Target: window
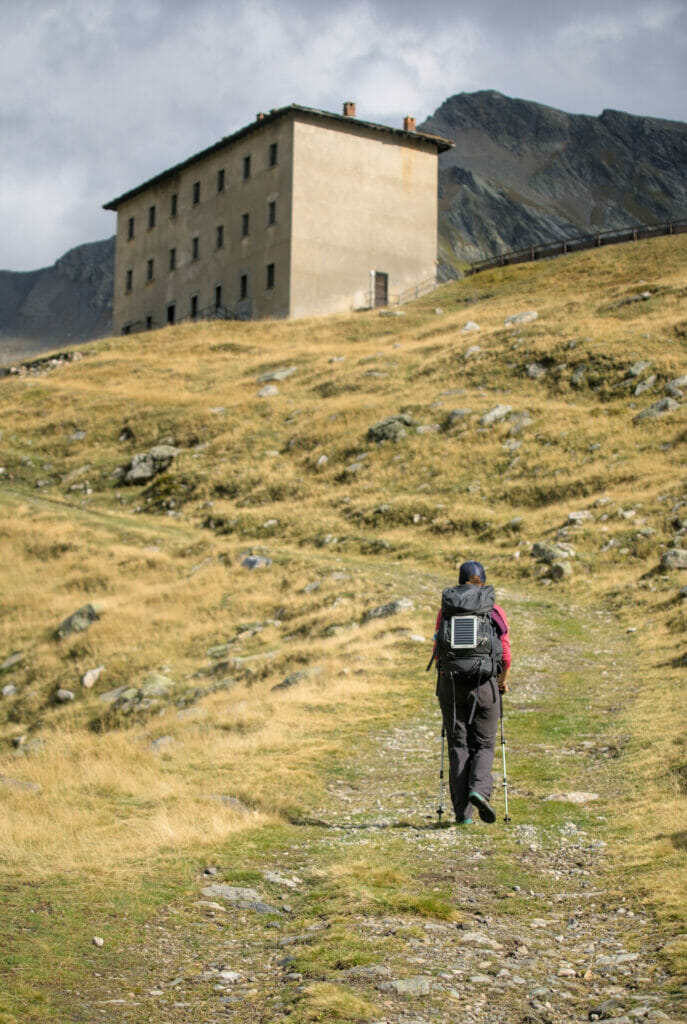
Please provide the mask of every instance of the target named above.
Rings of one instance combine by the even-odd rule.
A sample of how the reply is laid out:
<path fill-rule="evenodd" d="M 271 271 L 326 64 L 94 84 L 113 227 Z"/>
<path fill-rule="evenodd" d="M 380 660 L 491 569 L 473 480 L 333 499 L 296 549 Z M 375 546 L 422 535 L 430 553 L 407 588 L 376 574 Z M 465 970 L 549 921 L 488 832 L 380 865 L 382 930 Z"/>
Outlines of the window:
<path fill-rule="evenodd" d="M 215 289 L 215 308 L 220 309 L 222 305 L 222 285 L 217 285 Z"/>
<path fill-rule="evenodd" d="M 248 274 L 242 274 L 240 278 L 240 298 L 245 300 L 248 296 Z"/>
<path fill-rule="evenodd" d="M 155 205 L 150 205 L 148 212 L 148 226 L 149 230 L 155 228 L 156 216 L 156 209 Z"/>
<path fill-rule="evenodd" d="M 276 201 L 270 201 L 268 205 L 268 226 L 273 226 L 276 222 Z"/>
<path fill-rule="evenodd" d="M 172 325 L 175 321 L 175 304 L 171 304 L 167 306 L 167 323 Z"/>
<path fill-rule="evenodd" d="M 247 212 L 242 214 L 242 237 L 248 237 L 250 232 L 250 216 Z"/>
<path fill-rule="evenodd" d="M 153 317 L 149 315 L 147 316 L 146 317 L 146 328 L 147 330 L 151 330 L 153 325 L 152 318 Z"/>
<path fill-rule="evenodd" d="M 266 266 L 266 287 L 268 290 L 274 288 L 275 280 L 275 265 L 276 264 L 272 263 Z"/>
<path fill-rule="evenodd" d="M 251 172 L 251 157 L 252 156 L 248 155 L 243 158 L 243 179 L 244 181 L 250 178 Z"/>
<path fill-rule="evenodd" d="M 171 248 L 169 251 L 169 270 L 173 272 L 176 268 L 176 248 Z"/>
<path fill-rule="evenodd" d="M 278 145 L 276 142 L 270 144 L 269 149 L 269 166 L 272 167 L 276 166 L 278 161 Z"/>
<path fill-rule="evenodd" d="M 171 194 L 170 203 L 170 216 L 174 219 L 177 215 L 178 201 L 178 197 L 177 193 Z"/>
<path fill-rule="evenodd" d="M 193 205 L 198 205 L 200 201 L 200 182 L 194 182 L 192 192 L 193 201 Z"/>
<path fill-rule="evenodd" d="M 126 280 L 125 289 L 126 293 L 130 293 L 132 291 L 133 273 L 131 269 L 126 270 Z"/>
<path fill-rule="evenodd" d="M 150 282 L 154 279 L 154 260 L 150 258 L 147 262 L 147 281 Z"/>
<path fill-rule="evenodd" d="M 122 335 L 129 335 L 131 330 L 131 325 L 124 325 L 122 329 Z"/>
<path fill-rule="evenodd" d="M 224 240 L 224 236 L 223 225 L 218 225 L 216 231 L 216 249 L 223 249 Z"/>
<path fill-rule="evenodd" d="M 225 188 L 225 169 L 220 169 L 217 173 L 217 192 L 223 192 Z"/>
<path fill-rule="evenodd" d="M 191 316 L 193 319 L 197 318 L 198 312 L 198 296 L 194 294 L 191 298 Z"/>
<path fill-rule="evenodd" d="M 131 216 L 128 220 L 128 232 L 127 237 L 129 241 L 134 238 L 135 218 Z"/>
<path fill-rule="evenodd" d="M 199 237 L 197 236 L 192 239 L 192 260 L 199 260 Z"/>

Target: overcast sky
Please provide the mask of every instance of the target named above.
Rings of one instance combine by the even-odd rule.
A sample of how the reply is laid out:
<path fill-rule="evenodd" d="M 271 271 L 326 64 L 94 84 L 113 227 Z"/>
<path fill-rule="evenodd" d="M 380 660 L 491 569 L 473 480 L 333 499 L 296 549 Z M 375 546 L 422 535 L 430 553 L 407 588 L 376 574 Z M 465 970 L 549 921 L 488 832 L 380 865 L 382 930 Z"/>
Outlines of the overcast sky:
<path fill-rule="evenodd" d="M 332 4 L 311 0 L 0 0 L 0 269 L 25 270 L 50 265 L 70 247 L 114 235 L 116 215 L 102 210 L 102 204 L 253 120 L 257 112 L 294 102 L 340 113 L 343 100 L 356 100 L 358 117 L 399 126 L 405 113 L 423 120 L 452 94 L 489 89 L 578 113 L 597 115 L 606 108 L 687 121 L 687 0 L 377 0 L 339 0 Z"/>

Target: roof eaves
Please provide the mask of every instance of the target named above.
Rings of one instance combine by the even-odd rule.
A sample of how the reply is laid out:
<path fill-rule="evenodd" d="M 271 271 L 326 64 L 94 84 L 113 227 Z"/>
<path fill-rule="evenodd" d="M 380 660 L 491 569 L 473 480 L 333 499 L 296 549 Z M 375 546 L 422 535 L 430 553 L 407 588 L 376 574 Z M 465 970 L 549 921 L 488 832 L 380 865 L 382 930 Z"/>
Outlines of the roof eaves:
<path fill-rule="evenodd" d="M 423 141 L 436 145 L 438 153 L 444 152 L 456 145 L 450 140 L 429 134 L 397 128 L 295 104 L 291 104 L 280 108 L 276 108 L 235 132 L 183 161 L 145 181 L 139 185 L 103 205 L 103 209 L 116 211 L 121 204 L 171 176 L 176 174 L 257 130 L 291 113 L 305 115 L 334 121 L 352 127 L 360 127 L 387 134 L 410 141 Z"/>

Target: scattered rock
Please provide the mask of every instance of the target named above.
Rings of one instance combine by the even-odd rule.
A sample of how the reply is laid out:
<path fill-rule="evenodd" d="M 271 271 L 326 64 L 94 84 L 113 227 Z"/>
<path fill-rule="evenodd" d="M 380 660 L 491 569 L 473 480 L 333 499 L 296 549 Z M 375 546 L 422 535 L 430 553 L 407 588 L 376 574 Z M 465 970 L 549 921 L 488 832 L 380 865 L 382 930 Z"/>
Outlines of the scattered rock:
<path fill-rule="evenodd" d="M 664 552 L 661 559 L 661 568 L 669 570 L 674 569 L 687 569 L 687 550 L 676 548 L 672 548 Z"/>
<path fill-rule="evenodd" d="M 480 329 L 479 325 L 472 320 L 468 320 L 462 329 L 461 333 L 467 333 L 477 331 L 481 330 Z"/>
<path fill-rule="evenodd" d="M 172 445 L 161 444 L 153 446 L 148 453 L 137 453 L 132 457 L 129 467 L 124 472 L 123 483 L 129 485 L 136 485 L 146 483 L 168 468 L 178 453 L 178 449 Z"/>
<path fill-rule="evenodd" d="M 464 354 L 464 358 L 466 361 L 480 354 L 483 351 L 479 345 L 473 345 L 468 348 Z"/>
<path fill-rule="evenodd" d="M 657 379 L 657 375 L 652 375 L 639 382 L 634 390 L 634 396 L 638 398 L 641 394 L 655 386 Z"/>
<path fill-rule="evenodd" d="M 297 372 L 298 367 L 294 365 L 291 366 L 278 368 L 260 375 L 257 379 L 259 384 L 266 384 L 272 382 L 280 382 L 285 380 Z"/>
<path fill-rule="evenodd" d="M 501 421 L 512 411 L 512 407 L 504 404 L 499 404 L 481 416 L 479 420 L 480 425 L 484 426 L 488 426 Z"/>
<path fill-rule="evenodd" d="M 504 320 L 504 326 L 512 326 L 528 324 L 534 321 L 538 318 L 538 312 L 531 310 L 510 316 Z"/>
<path fill-rule="evenodd" d="M 284 678 L 281 682 L 271 687 L 271 692 L 289 689 L 300 682 L 314 675 L 320 674 L 320 668 L 311 668 L 298 671 L 291 673 Z"/>
<path fill-rule="evenodd" d="M 240 909 L 249 909 L 260 913 L 281 914 L 279 909 L 263 902 L 258 892 L 254 889 L 237 887 L 219 883 L 207 887 L 202 890 L 202 895 L 211 899 L 216 898 L 221 899 Z"/>
<path fill-rule="evenodd" d="M 99 948 L 102 948 L 104 944 L 103 938 L 98 936 L 94 936 L 92 940 L 93 945 Z"/>
<path fill-rule="evenodd" d="M 156 673 L 151 673 L 146 677 L 141 685 L 140 691 L 142 696 L 147 698 L 156 697 L 166 697 L 175 684 L 171 679 L 163 675 Z"/>
<path fill-rule="evenodd" d="M 101 665 L 93 669 L 89 670 L 82 676 L 80 681 L 82 686 L 89 689 L 93 687 L 104 670 L 104 666 Z"/>
<path fill-rule="evenodd" d="M 571 564 L 568 560 L 559 560 L 552 563 L 549 574 L 551 579 L 558 582 L 570 578 L 573 574 L 573 570 Z"/>
<path fill-rule="evenodd" d="M 528 378 L 535 380 L 539 379 L 545 375 L 546 371 L 545 367 L 541 364 L 537 362 L 529 364 L 526 368 L 526 374 Z"/>
<path fill-rule="evenodd" d="M 315 468 L 319 470 L 324 469 L 327 465 L 329 460 L 326 454 L 320 455 L 315 464 Z"/>
<path fill-rule="evenodd" d="M 401 440 L 406 436 L 406 427 L 413 426 L 413 420 L 411 416 L 404 413 L 389 416 L 370 427 L 367 433 L 367 440 L 374 443 L 379 443 L 383 441 L 390 441 L 396 443 Z"/>
<path fill-rule="evenodd" d="M 23 651 L 17 651 L 7 657 L 0 665 L 0 676 L 1 676 L 11 671 L 23 662 L 25 656 Z"/>
<path fill-rule="evenodd" d="M 401 613 L 414 610 L 414 602 L 408 598 L 402 598 L 367 611 L 363 617 L 363 622 L 367 622 L 375 619 L 393 616 Z"/>
<path fill-rule="evenodd" d="M 649 361 L 641 360 L 632 364 L 627 372 L 630 377 L 637 378 L 647 371 L 651 367 L 651 363 Z"/>
<path fill-rule="evenodd" d="M 579 389 L 583 387 L 586 380 L 587 366 L 581 365 L 574 370 L 571 376 L 570 382 L 572 387 Z"/>
<path fill-rule="evenodd" d="M 633 422 L 638 422 L 647 418 L 656 418 L 673 412 L 680 408 L 680 403 L 674 398 L 668 396 L 659 400 L 635 416 Z"/>
<path fill-rule="evenodd" d="M 17 693 L 17 687 L 13 684 L 8 684 L 3 687 L 2 692 L 3 698 L 13 696 Z"/>
<path fill-rule="evenodd" d="M 60 688 L 56 691 L 55 698 L 56 702 L 62 704 L 74 701 L 75 697 L 74 693 L 70 690 L 65 688 Z"/>
<path fill-rule="evenodd" d="M 376 986 L 382 991 L 393 993 L 398 995 L 415 997 L 430 994 L 432 986 L 432 979 L 424 976 L 419 976 L 403 979 L 381 982 Z"/>
<path fill-rule="evenodd" d="M 73 613 L 60 624 L 56 630 L 56 634 L 59 639 L 64 639 L 74 633 L 82 632 L 88 629 L 91 624 L 100 618 L 92 604 L 89 603 L 83 606 Z"/>
<path fill-rule="evenodd" d="M 253 570 L 259 568 L 267 568 L 272 564 L 272 560 L 266 556 L 256 555 L 244 555 L 241 560 L 241 566 L 249 570 Z"/>
<path fill-rule="evenodd" d="M 553 544 L 549 544 L 545 542 L 535 542 L 531 550 L 531 554 L 536 560 L 547 562 L 551 564 L 562 560 L 564 561 L 575 556 L 574 548 L 569 544 L 563 543 Z"/>
<path fill-rule="evenodd" d="M 300 879 L 295 877 L 289 878 L 283 876 L 276 872 L 270 871 L 265 871 L 264 876 L 265 880 L 270 883 L 286 887 L 290 889 L 297 889 L 300 884 Z"/>
<path fill-rule="evenodd" d="M 580 510 L 568 513 L 567 519 L 569 524 L 577 525 L 581 523 L 589 521 L 593 518 L 592 513 L 588 510 Z"/>
<path fill-rule="evenodd" d="M 262 398 L 275 397 L 279 392 L 277 386 L 273 384 L 267 384 L 258 391 L 258 397 Z"/>

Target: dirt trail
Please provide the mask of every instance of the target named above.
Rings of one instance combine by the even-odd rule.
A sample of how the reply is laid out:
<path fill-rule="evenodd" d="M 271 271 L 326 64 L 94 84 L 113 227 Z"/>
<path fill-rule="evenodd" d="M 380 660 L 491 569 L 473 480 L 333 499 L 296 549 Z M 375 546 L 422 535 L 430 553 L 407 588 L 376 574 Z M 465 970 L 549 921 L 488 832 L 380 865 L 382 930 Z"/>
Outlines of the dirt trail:
<path fill-rule="evenodd" d="M 509 764 L 512 824 L 503 825 L 503 798 L 497 777 L 494 800 L 499 817 L 495 826 L 436 828 L 440 723 L 429 683 L 425 712 L 417 720 L 397 723 L 351 753 L 349 763 L 328 779 L 326 800 L 309 811 L 309 824 L 293 825 L 287 842 L 255 859 L 259 903 L 212 886 L 240 885 L 229 862 L 198 880 L 197 901 L 168 909 L 149 925 L 139 949 L 128 951 L 129 968 L 98 981 L 99 998 L 80 1005 L 81 1019 L 210 1024 L 221 1021 L 254 1022 L 364 1019 L 364 1004 L 373 1007 L 366 1019 L 389 1024 L 496 1024 L 557 1023 L 603 1019 L 623 1024 L 683 1020 L 658 956 L 662 940 L 650 915 L 624 888 L 614 869 L 619 849 L 608 820 L 619 792 L 613 682 L 628 653 L 609 616 L 567 612 L 580 628 L 566 639 L 542 628 L 540 611 L 515 595 L 503 595 L 503 602 L 518 625 L 513 689 L 506 702 L 509 758 L 542 760 L 540 791 L 533 795 Z M 565 671 L 573 661 L 578 674 L 579 700 L 593 702 L 594 733 L 526 744 L 527 715 L 555 715 L 557 694 L 564 694 Z M 599 797 L 584 807 L 545 800 L 542 787 L 554 796 L 560 785 Z M 433 896 L 457 911 L 457 923 L 430 906 Z M 499 746 L 494 771 L 500 770 Z"/>

